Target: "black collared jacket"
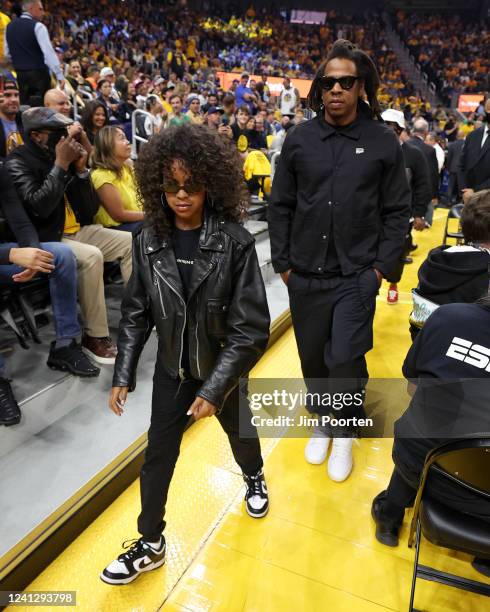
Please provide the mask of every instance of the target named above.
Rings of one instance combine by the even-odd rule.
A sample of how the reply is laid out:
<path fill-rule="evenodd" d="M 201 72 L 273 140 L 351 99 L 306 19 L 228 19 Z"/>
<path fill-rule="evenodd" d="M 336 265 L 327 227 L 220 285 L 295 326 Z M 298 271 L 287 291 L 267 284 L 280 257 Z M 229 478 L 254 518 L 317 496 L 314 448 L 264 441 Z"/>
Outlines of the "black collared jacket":
<path fill-rule="evenodd" d="M 393 131 L 381 122 L 366 117 L 360 112 L 356 121 L 345 129 L 337 130 L 328 124 L 320 115 L 289 130 L 283 147 L 273 183 L 268 215 L 273 267 L 277 273 L 291 269 L 307 275 L 321 275 L 325 272 L 329 242 L 333 237 L 342 275 L 349 275 L 368 267 L 374 267 L 384 275 L 389 274 L 401 254 L 410 216 L 411 199 L 401 147 Z"/>
<path fill-rule="evenodd" d="M 268 343 L 270 320 L 265 290 L 252 236 L 243 226 L 207 214 L 200 236 L 199 246 L 194 261 L 193 275 L 186 303 L 184 299 L 180 276 L 170 238 L 161 241 L 148 226 L 135 236 L 133 247 L 133 270 L 122 304 L 122 317 L 119 328 L 118 349 L 112 386 L 127 386 L 134 390 L 138 358 L 154 325 L 159 339 L 158 357 L 167 373 L 172 377 L 183 377 L 182 362 L 184 331 L 187 325 L 191 376 L 204 382 L 197 394 L 220 408 L 241 377 L 246 377 L 263 353 Z"/>

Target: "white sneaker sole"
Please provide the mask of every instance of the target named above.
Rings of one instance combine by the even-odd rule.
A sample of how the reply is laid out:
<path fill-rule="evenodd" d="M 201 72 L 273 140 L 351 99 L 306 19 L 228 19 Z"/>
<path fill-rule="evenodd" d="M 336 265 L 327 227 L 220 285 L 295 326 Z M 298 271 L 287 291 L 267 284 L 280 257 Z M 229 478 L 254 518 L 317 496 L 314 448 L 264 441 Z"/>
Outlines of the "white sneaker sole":
<path fill-rule="evenodd" d="M 261 518 L 265 516 L 268 513 L 269 509 L 269 504 L 266 508 L 262 513 L 251 513 L 248 508 L 245 502 L 245 505 L 246 511 L 249 516 L 253 518 Z"/>
<path fill-rule="evenodd" d="M 334 482 L 342 482 L 346 480 L 350 475 L 352 472 L 354 466 L 352 464 L 350 469 L 348 473 L 343 477 L 335 477 L 332 475 L 331 474 L 329 470 L 327 468 L 327 473 L 330 479 Z"/>
<path fill-rule="evenodd" d="M 141 570 L 137 573 L 132 576 L 128 576 L 128 578 L 124 579 L 112 579 L 105 576 L 102 572 L 100 575 L 100 579 L 104 582 L 108 584 L 115 585 L 119 585 L 126 584 L 130 583 L 136 579 L 144 572 L 150 571 L 156 569 L 160 567 L 164 564 L 166 559 L 164 558 L 156 563 Z"/>
<path fill-rule="evenodd" d="M 95 354 L 87 348 L 82 346 L 83 351 L 89 358 L 97 363 L 105 365 L 111 365 L 115 364 L 115 357 L 113 358 L 109 358 L 101 357 Z"/>
<path fill-rule="evenodd" d="M 318 452 L 316 456 L 308 456 L 308 446 L 310 442 L 306 445 L 304 453 L 305 459 L 309 464 L 316 465 L 320 465 L 324 463 L 326 459 L 328 454 L 328 450 L 330 446 L 330 439 L 329 439 L 324 452 L 320 455 Z"/>

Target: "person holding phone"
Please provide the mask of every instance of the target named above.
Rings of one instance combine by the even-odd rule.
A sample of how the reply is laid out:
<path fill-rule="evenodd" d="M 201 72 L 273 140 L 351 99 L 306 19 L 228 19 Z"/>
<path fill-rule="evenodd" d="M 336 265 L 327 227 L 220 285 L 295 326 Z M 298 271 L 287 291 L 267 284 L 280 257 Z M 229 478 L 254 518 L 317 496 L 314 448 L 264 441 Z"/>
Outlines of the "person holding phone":
<path fill-rule="evenodd" d="M 142 507 L 137 523 L 141 537 L 104 569 L 100 578 L 110 584 L 127 584 L 141 573 L 161 566 L 165 560 L 164 516 L 166 499 L 185 428 L 191 415 L 196 419 L 215 416 L 228 436 L 234 457 L 241 469 L 246 486 L 245 504 L 247 513 L 255 519 L 266 515 L 269 503 L 258 436 L 253 426 L 245 388 L 238 389 L 239 379 L 245 380 L 265 350 L 269 336 L 270 319 L 265 290 L 252 237 L 241 223 L 248 201 L 239 154 L 215 131 L 203 126 L 188 124 L 169 128 L 157 134 L 142 149 L 136 164 L 136 176 L 144 202 L 146 225 L 135 237 L 133 252 L 133 273 L 123 301 L 118 340 L 118 351 L 109 403 L 110 409 L 120 417 L 124 412 L 129 391 L 134 389 L 139 356 L 154 325 L 159 339 L 153 382 L 152 412 L 146 453 L 140 480 Z"/>

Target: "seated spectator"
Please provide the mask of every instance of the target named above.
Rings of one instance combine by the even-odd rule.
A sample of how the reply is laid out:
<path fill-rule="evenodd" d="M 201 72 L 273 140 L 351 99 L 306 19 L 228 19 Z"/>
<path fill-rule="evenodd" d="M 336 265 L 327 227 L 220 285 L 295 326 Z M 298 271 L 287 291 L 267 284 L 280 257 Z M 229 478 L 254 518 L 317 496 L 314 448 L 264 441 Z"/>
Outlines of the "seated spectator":
<path fill-rule="evenodd" d="M 152 117 L 146 117 L 144 123 L 144 129 L 148 138 L 154 134 L 159 132 L 164 126 L 167 115 L 160 100 L 156 95 L 152 94 L 148 98 L 146 102 L 146 111 L 152 115 Z"/>
<path fill-rule="evenodd" d="M 109 336 L 103 282 L 103 261 L 120 261 L 123 280 L 127 282 L 131 273 L 132 240 L 130 234 L 93 225 L 93 217 L 97 211 L 98 203 L 87 169 L 87 154 L 84 148 L 65 131 L 73 121 L 51 109 L 33 107 L 22 114 L 26 142 L 11 153 L 6 163 L 18 194 L 37 232 L 41 242 L 62 242 L 70 246 L 77 260 L 78 272 L 78 291 L 83 321 L 85 328 L 81 343 L 86 352 L 98 363 L 115 363 L 116 349 Z"/>
<path fill-rule="evenodd" d="M 485 190 L 474 194 L 463 209 L 461 217 L 461 227 L 466 244 L 459 246 L 443 245 L 430 251 L 427 258 L 422 264 L 418 273 L 419 283 L 414 295 L 414 309 L 410 317 L 410 332 L 414 339 L 430 313 L 440 305 L 457 302 L 472 303 L 485 294 L 488 288 L 488 267 L 490 263 L 490 190 Z"/>
<path fill-rule="evenodd" d="M 116 123 L 119 121 L 118 117 L 119 105 L 119 101 L 112 96 L 112 84 L 108 80 L 100 78 L 97 84 L 98 100 L 105 106 L 109 120 L 109 123 Z"/>
<path fill-rule="evenodd" d="M 66 93 L 59 89 L 49 89 L 44 96 L 44 107 L 53 109 L 56 112 L 69 117 L 71 112 L 71 103 Z M 83 129 L 80 123 L 77 121 L 67 127 L 68 134 L 70 135 L 82 145 L 89 155 L 91 154 L 92 146 L 85 131 Z"/>
<path fill-rule="evenodd" d="M 262 115 L 257 115 L 255 118 L 254 131 L 251 137 L 251 141 L 250 146 L 254 149 L 267 149 L 267 137 L 266 131 L 264 125 L 264 119 Z"/>
<path fill-rule="evenodd" d="M 251 130 L 249 127 L 249 123 L 251 118 L 249 108 L 246 103 L 238 108 L 236 115 L 236 122 L 231 127 L 233 134 L 233 138 L 237 145 L 239 151 L 243 153 L 250 147 Z"/>
<path fill-rule="evenodd" d="M 169 118 L 168 122 L 169 126 L 180 125 L 187 122 L 191 121 L 190 117 L 182 112 L 183 110 L 183 106 L 182 97 L 177 94 L 173 94 L 170 98 L 170 103 L 172 107 L 172 112 Z"/>
<path fill-rule="evenodd" d="M 0 93 L 0 158 L 4 158 L 17 146 L 23 143 L 23 130 L 20 112 L 20 101 L 18 85 L 15 80 L 5 80 L 3 89 Z"/>
<path fill-rule="evenodd" d="M 483 298 L 474 304 L 445 304 L 433 313 L 411 347 L 403 366 L 403 374 L 409 381 L 409 393 L 413 396 L 408 409 L 395 423 L 393 454 L 395 466 L 387 489 L 376 496 L 372 505 L 372 515 L 376 524 L 376 537 L 383 545 L 398 546 L 398 533 L 403 521 L 405 509 L 414 502 L 426 456 L 434 448 L 446 442 L 490 431 L 490 412 L 488 408 L 490 369 L 486 366 L 490 352 L 490 293 Z M 490 523 L 490 505 L 487 499 L 455 484 L 448 478 L 433 471 L 426 483 L 431 496 L 450 508 Z M 456 340 L 464 342 L 465 346 L 478 345 L 480 350 L 475 355 L 483 359 L 464 358 L 464 352 L 451 351 Z M 490 576 L 490 561 L 475 559 L 474 567 Z"/>
<path fill-rule="evenodd" d="M 96 137 L 91 161 L 92 165 L 91 180 L 97 192 L 101 205 L 94 219 L 94 223 L 99 223 L 105 227 L 124 231 L 135 232 L 141 227 L 144 217 L 144 213 L 137 192 L 131 161 L 131 146 L 121 128 L 112 126 L 106 126 L 99 131 Z"/>
<path fill-rule="evenodd" d="M 96 133 L 103 127 L 109 124 L 109 116 L 105 105 L 99 100 L 93 100 L 88 102 L 82 112 L 81 119 L 81 124 L 92 146 L 94 143 Z"/>
<path fill-rule="evenodd" d="M 115 74 L 112 68 L 106 66 L 101 69 L 100 74 L 100 79 L 105 80 L 109 82 L 111 86 L 110 97 L 119 102 L 120 100 L 120 94 L 115 85 L 116 77 L 115 79 Z"/>
<path fill-rule="evenodd" d="M 58 242 L 46 242 L 40 243 L 36 231 L 27 216 L 7 171 L 2 164 L 0 170 L 1 209 L 6 220 L 14 242 L 0 242 L 0 285 L 12 285 L 29 281 L 38 274 L 48 274 L 51 300 L 56 332 L 56 340 L 51 342 L 47 364 L 52 369 L 66 371 L 81 377 L 97 377 L 100 371 L 85 356 L 77 339 L 81 332 L 77 315 L 77 280 L 76 261 L 72 251 L 68 246 Z M 13 425 L 20 422 L 21 414 L 6 374 L 6 364 L 0 353 L 0 425 Z"/>
<path fill-rule="evenodd" d="M 277 132 L 272 141 L 270 148 L 271 152 L 280 152 L 287 134 L 288 130 L 293 127 L 294 124 L 291 120 L 289 116 L 286 115 L 282 117 L 280 124 L 280 128 Z"/>
<path fill-rule="evenodd" d="M 186 114 L 189 118 L 192 123 L 200 125 L 203 123 L 203 119 L 202 115 L 200 111 L 200 102 L 199 97 L 195 95 L 191 95 L 188 99 L 188 105 L 189 109 Z"/>
<path fill-rule="evenodd" d="M 76 58 L 70 61 L 68 69 L 67 80 L 75 92 L 80 88 L 88 93 L 93 94 L 93 90 L 92 86 L 82 75 L 80 62 Z"/>

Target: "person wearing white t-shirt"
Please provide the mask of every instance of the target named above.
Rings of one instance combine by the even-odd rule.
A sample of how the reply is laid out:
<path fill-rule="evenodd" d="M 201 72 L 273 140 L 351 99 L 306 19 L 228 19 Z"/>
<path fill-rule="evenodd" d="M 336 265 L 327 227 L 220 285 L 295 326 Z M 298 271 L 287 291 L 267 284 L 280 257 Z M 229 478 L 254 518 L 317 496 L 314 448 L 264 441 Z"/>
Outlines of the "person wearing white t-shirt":
<path fill-rule="evenodd" d="M 279 109 L 282 115 L 286 115 L 294 117 L 296 108 L 300 101 L 300 97 L 298 89 L 292 86 L 291 81 L 288 77 L 284 77 L 283 84 L 283 88 L 280 94 L 279 99 Z"/>

